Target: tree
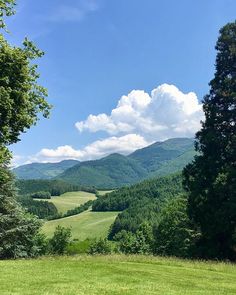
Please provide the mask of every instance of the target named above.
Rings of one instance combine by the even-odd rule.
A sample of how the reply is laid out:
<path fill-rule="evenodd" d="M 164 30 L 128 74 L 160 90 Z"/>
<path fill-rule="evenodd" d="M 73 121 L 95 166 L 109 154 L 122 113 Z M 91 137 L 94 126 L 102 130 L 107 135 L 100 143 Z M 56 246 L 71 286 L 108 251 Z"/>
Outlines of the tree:
<path fill-rule="evenodd" d="M 105 255 L 113 253 L 112 252 L 112 246 L 110 241 L 109 241 L 105 238 L 101 238 L 97 240 L 94 240 L 90 245 L 88 250 L 88 254 L 94 255 L 101 254 Z"/>
<path fill-rule="evenodd" d="M 57 255 L 64 254 L 66 250 L 66 249 L 69 244 L 71 236 L 71 230 L 70 228 L 66 228 L 61 226 L 57 226 L 54 233 L 53 237 L 49 240 L 49 249 L 50 253 L 55 254 L 59 254 Z"/>
<path fill-rule="evenodd" d="M 14 8 L 16 4 L 16 1 L 14 0 L 0 0 L 0 28 L 2 28 L 6 29 L 6 25 L 5 24 L 4 19 L 6 16 L 10 16 L 14 14 L 15 13 Z"/>
<path fill-rule="evenodd" d="M 162 255 L 169 255 L 179 257 L 191 257 L 194 245 L 194 242 L 197 237 L 197 235 L 192 228 L 191 223 L 187 214 L 187 202 L 186 198 L 182 196 L 179 196 L 167 202 L 163 209 L 161 210 L 160 219 L 157 225 L 154 226 L 154 245 L 153 249 L 155 254 Z"/>
<path fill-rule="evenodd" d="M 235 250 L 236 242 L 236 22 L 225 25 L 220 31 L 220 35 L 216 45 L 217 54 L 216 61 L 216 70 L 214 78 L 210 83 L 210 93 L 204 97 L 203 108 L 205 115 L 205 120 L 202 124 L 202 128 L 196 135 L 196 142 L 195 147 L 199 154 L 191 164 L 187 165 L 183 172 L 185 189 L 189 192 L 188 207 L 188 212 L 191 219 L 197 228 L 199 228 L 202 236 L 198 245 L 199 251 L 199 255 L 205 258 L 223 258 L 236 259 L 236 254 Z"/>
<path fill-rule="evenodd" d="M 36 70 L 38 65 L 32 65 L 32 60 L 44 54 L 36 48 L 33 43 L 25 39 L 22 48 L 10 46 L 0 33 L 0 246 L 0 258 L 31 256 L 36 255 L 37 251 L 37 244 L 40 226 L 40 222 L 32 216 L 26 213 L 17 203 L 15 199 L 16 193 L 15 194 L 14 180 L 9 169 L 11 154 L 6 146 L 19 141 L 19 135 L 38 121 L 38 113 L 42 113 L 46 118 L 49 113 L 50 106 L 45 99 L 47 95 L 46 89 L 38 85 L 37 81 L 39 76 Z M 4 20 L 4 17 L 14 14 L 15 0 L 0 0 L 0 28 L 6 28 Z"/>

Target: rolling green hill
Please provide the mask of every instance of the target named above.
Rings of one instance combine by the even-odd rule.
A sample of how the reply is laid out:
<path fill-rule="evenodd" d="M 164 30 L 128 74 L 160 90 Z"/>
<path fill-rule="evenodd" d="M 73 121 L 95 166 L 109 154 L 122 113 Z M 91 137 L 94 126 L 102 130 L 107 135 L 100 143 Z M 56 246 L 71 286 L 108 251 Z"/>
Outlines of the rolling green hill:
<path fill-rule="evenodd" d="M 69 210 L 79 206 L 85 203 L 90 200 L 95 200 L 96 198 L 95 194 L 85 192 L 81 191 L 78 191 L 74 192 L 68 192 L 63 194 L 59 196 L 51 197 L 52 198 L 46 201 L 53 203 L 56 207 L 59 213 L 65 213 Z"/>
<path fill-rule="evenodd" d="M 236 295 L 236 266 L 228 263 L 209 262 L 205 262 L 182 260 L 171 258 L 164 258 L 149 256 L 139 256 L 110 255 L 108 256 L 94 256 L 58 257 L 20 260 L 0 261 L 1 276 L 0 274 L 1 295 L 83 295 L 141 295 L 145 294 L 150 295 Z"/>
<path fill-rule="evenodd" d="M 77 239 L 81 241 L 90 238 L 95 238 L 106 237 L 109 229 L 111 225 L 114 221 L 118 213 L 119 212 L 96 212 L 86 211 L 82 213 L 77 215 L 76 215 L 60 219 L 48 221 L 44 224 L 43 228 L 43 232 L 49 237 L 53 235 L 55 228 L 59 225 L 65 227 L 70 227 L 72 234 L 72 238 Z"/>
<path fill-rule="evenodd" d="M 74 160 L 65 160 L 58 163 L 34 163 L 20 166 L 12 170 L 18 179 L 50 179 L 62 173 L 67 169 L 79 163 L 78 161 Z"/>

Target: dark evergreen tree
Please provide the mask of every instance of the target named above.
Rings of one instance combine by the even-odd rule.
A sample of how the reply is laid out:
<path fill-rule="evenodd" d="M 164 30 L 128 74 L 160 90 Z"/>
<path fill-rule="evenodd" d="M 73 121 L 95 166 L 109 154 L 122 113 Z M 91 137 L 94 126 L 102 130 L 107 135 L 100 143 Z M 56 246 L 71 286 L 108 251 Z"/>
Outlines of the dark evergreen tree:
<path fill-rule="evenodd" d="M 202 128 L 196 135 L 196 149 L 200 154 L 195 159 L 192 164 L 187 165 L 183 172 L 184 176 L 184 183 L 185 187 L 189 193 L 188 208 L 189 215 L 196 227 L 200 228 L 201 238 L 198 245 L 199 255 L 205 258 L 236 259 L 236 22 L 225 25 L 220 31 L 220 35 L 216 45 L 217 54 L 216 61 L 216 70 L 214 79 L 210 83 L 210 93 L 204 97 L 203 107 L 205 114 L 205 120 L 202 124 Z"/>

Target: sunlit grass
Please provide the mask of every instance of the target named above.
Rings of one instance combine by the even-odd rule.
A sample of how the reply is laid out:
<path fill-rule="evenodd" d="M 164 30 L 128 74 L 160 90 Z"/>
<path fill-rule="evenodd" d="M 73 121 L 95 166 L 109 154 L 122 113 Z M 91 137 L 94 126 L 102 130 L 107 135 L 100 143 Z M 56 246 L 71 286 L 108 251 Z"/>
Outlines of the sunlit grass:
<path fill-rule="evenodd" d="M 97 295 L 114 295 L 122 294 L 129 295 L 142 295 L 146 294 L 167 295 L 188 295 L 197 294 L 208 295 L 212 294 L 223 295 L 236 294 L 236 266 L 229 264 L 219 263 L 183 261 L 182 260 L 136 256 L 130 256 L 117 255 L 113 256 L 101 256 L 95 257 L 87 256 L 52 258 L 46 258 L 35 260 L 0 261 L 0 275 L 1 295 Z"/>
<path fill-rule="evenodd" d="M 107 235 L 109 228 L 114 221 L 118 213 L 116 212 L 98 212 L 86 211 L 82 213 L 77 215 L 76 215 L 60 219 L 49 221 L 46 222 L 43 227 L 43 231 L 50 237 L 53 233 L 56 227 L 56 226 L 60 225 L 66 227 L 70 227 L 72 232 L 72 237 L 75 239 L 84 240 L 88 238 L 95 238 L 104 237 Z"/>
<path fill-rule="evenodd" d="M 47 201 L 49 201 L 55 204 L 59 212 L 64 213 L 71 209 L 72 209 L 81 205 L 90 200 L 92 200 L 96 199 L 96 198 L 95 194 L 81 191 L 76 191 L 78 192 L 71 192 L 65 193 L 60 196 L 56 196 Z"/>

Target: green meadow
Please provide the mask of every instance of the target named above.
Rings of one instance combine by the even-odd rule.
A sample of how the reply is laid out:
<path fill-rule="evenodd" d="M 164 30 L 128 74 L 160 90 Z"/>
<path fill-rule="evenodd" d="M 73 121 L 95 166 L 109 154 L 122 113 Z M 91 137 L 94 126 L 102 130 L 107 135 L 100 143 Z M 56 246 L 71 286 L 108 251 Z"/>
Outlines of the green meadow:
<path fill-rule="evenodd" d="M 236 294 L 236 266 L 230 264 L 209 262 L 200 262 L 179 260 L 171 258 L 113 255 L 115 256 L 83 256 L 51 258 L 50 257 L 33 260 L 16 260 L 0 261 L 0 275 L 1 295 L 106 295 L 143 295 L 145 294 L 160 295 L 230 295 Z"/>
<path fill-rule="evenodd" d="M 62 194 L 63 195 L 53 197 L 49 200 L 48 201 L 52 202 L 57 207 L 58 211 L 62 213 L 66 213 L 69 210 L 79 206 L 90 200 L 92 200 L 96 199 L 96 198 L 95 194 L 81 191 L 78 191 L 74 192 L 69 192 Z"/>
<path fill-rule="evenodd" d="M 118 213 L 119 212 L 98 212 L 86 211 L 82 213 L 77 215 L 64 218 L 45 222 L 43 227 L 43 231 L 47 236 L 51 237 L 55 229 L 58 225 L 71 228 L 72 236 L 73 239 L 78 239 L 82 241 L 88 238 L 98 238 L 106 236 L 111 225 L 114 221 Z"/>

